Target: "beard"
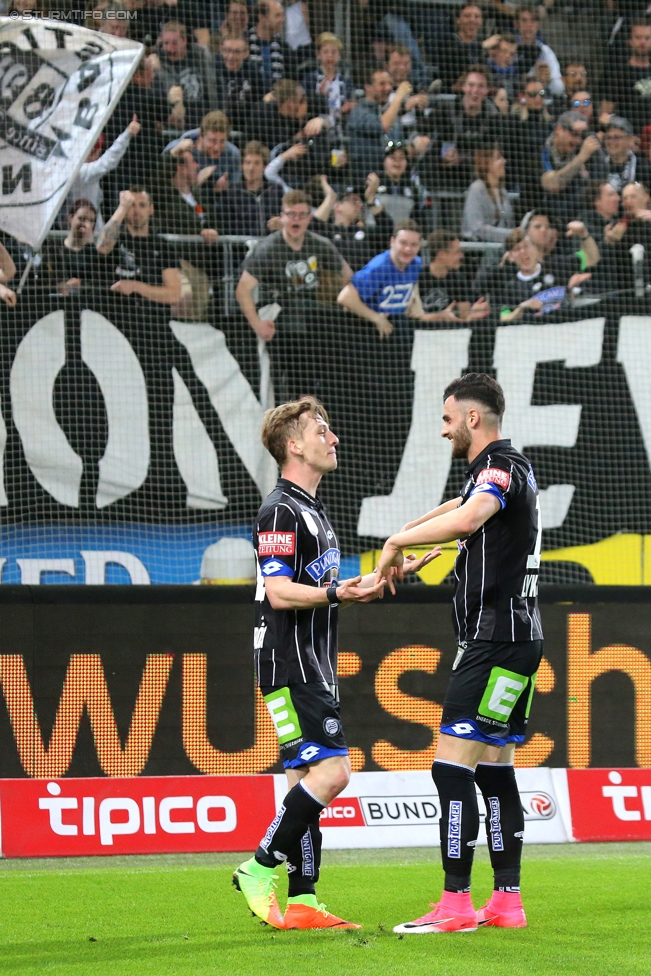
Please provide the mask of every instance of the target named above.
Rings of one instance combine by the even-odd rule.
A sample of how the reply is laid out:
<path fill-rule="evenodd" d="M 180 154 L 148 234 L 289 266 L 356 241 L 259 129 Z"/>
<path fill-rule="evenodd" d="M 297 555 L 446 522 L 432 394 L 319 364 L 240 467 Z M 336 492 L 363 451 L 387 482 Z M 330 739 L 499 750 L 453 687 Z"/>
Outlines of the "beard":
<path fill-rule="evenodd" d="M 470 431 L 465 423 L 455 431 L 451 438 L 452 444 L 452 459 L 467 459 L 469 449 L 471 445 L 472 439 Z"/>

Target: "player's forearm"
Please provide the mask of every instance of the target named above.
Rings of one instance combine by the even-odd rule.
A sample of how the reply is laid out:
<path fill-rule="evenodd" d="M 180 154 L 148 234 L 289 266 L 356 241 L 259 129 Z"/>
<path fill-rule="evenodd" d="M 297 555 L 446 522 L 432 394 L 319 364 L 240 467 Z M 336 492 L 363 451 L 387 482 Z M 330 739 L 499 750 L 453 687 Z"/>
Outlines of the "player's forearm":
<path fill-rule="evenodd" d="M 441 504 L 433 510 L 417 519 L 405 524 L 400 531 L 404 532 L 414 527 L 439 516 L 446 513 L 457 509 L 462 498 L 458 497 Z"/>
<path fill-rule="evenodd" d="M 265 585 L 267 596 L 271 605 L 274 610 L 291 610 L 310 609 L 329 605 L 325 588 L 314 587 L 294 582 L 286 578 L 281 577 L 274 580 L 266 580 Z"/>
<path fill-rule="evenodd" d="M 466 537 L 476 531 L 482 523 L 466 505 L 460 508 L 450 511 L 421 523 L 414 527 L 391 536 L 387 543 L 397 550 L 401 550 L 408 547 L 434 545 L 453 541 Z"/>

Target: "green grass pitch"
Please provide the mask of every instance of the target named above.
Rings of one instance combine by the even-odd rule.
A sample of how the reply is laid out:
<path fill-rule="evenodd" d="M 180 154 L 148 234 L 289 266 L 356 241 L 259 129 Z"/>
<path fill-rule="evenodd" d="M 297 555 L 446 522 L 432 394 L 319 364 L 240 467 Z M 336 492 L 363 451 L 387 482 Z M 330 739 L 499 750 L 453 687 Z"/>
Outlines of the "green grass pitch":
<path fill-rule="evenodd" d="M 0 862 L 0 973 L 18 976 L 162 976 L 367 976 L 555 976 L 562 973 L 595 976 L 651 974 L 651 844 L 527 846 L 523 874 L 524 899 L 530 922 L 528 930 L 483 930 L 467 935 L 394 936 L 391 926 L 422 914 L 441 889 L 437 849 L 325 852 L 319 896 L 333 911 L 365 925 L 361 932 L 281 932 L 262 925 L 249 915 L 241 895 L 230 885 L 231 870 L 243 858 L 236 855 L 207 855 Z M 492 885 L 486 848 L 478 849 L 473 881 L 475 906 L 481 906 Z M 285 879 L 281 874 L 279 891 L 285 893 Z"/>

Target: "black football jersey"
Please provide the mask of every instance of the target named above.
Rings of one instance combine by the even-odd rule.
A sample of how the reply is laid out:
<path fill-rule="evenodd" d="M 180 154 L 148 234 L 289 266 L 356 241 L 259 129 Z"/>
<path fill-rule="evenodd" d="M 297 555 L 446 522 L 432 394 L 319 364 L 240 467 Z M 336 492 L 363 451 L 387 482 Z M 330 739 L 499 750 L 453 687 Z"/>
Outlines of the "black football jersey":
<path fill-rule="evenodd" d="M 264 501 L 258 513 L 253 531 L 253 542 L 257 557 L 256 622 L 254 646 L 258 684 L 262 686 L 280 686 L 321 681 L 328 685 L 337 685 L 337 632 L 338 608 L 331 605 L 305 610 L 274 610 L 265 592 L 265 580 L 271 577 L 285 576 L 297 583 L 321 588 L 339 576 L 340 558 L 339 543 L 321 502 L 290 481 L 281 478 L 276 487 Z"/>
<path fill-rule="evenodd" d="M 454 601 L 453 620 L 459 640 L 525 641 L 542 639 L 542 627 L 537 600 L 542 531 L 538 488 L 531 464 L 526 457 L 512 447 L 510 440 L 503 439 L 491 443 L 469 466 L 460 505 L 479 492 L 490 492 L 500 501 L 500 509 L 474 533 L 459 543 L 459 553 L 455 566 L 456 585 Z"/>

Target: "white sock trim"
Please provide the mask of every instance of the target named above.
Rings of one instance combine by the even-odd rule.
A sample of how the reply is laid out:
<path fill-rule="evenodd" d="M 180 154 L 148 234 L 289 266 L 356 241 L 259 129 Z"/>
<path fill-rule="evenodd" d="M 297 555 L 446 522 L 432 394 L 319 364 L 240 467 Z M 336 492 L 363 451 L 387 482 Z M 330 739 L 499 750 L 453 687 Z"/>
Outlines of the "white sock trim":
<path fill-rule="evenodd" d="M 445 760 L 435 759 L 434 764 L 442 764 L 456 767 L 471 771 L 471 772 L 475 773 L 475 768 L 471 766 L 457 762 Z"/>
<path fill-rule="evenodd" d="M 298 784 L 306 793 L 309 796 L 314 800 L 314 802 L 320 805 L 323 810 L 327 805 L 322 802 L 305 784 L 303 780 L 301 779 Z"/>
<path fill-rule="evenodd" d="M 478 765 L 490 767 L 512 767 L 515 765 L 512 763 L 502 763 L 486 761 L 478 762 Z"/>

